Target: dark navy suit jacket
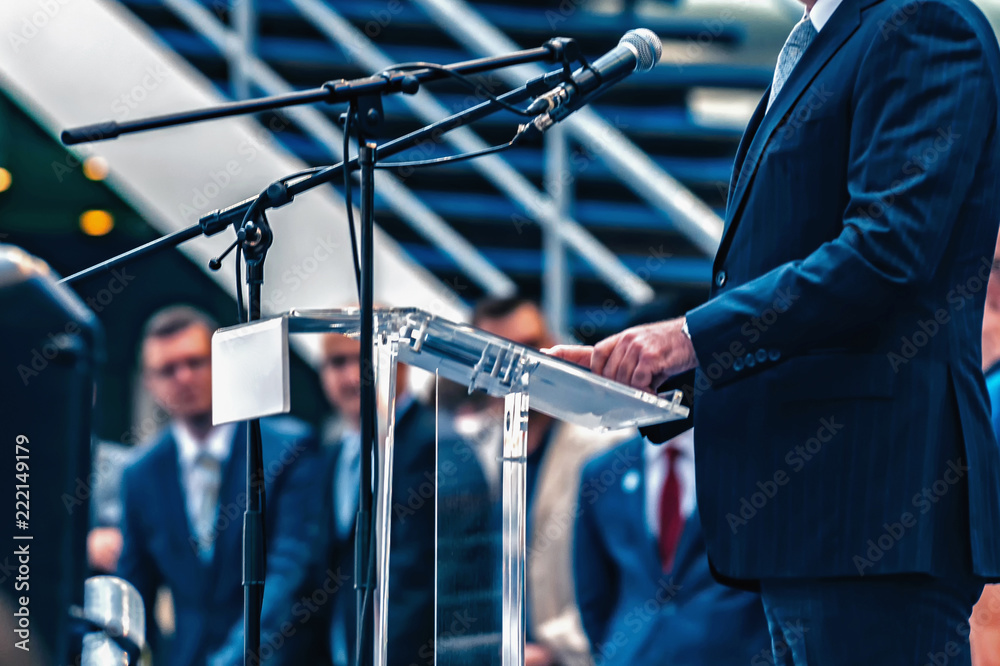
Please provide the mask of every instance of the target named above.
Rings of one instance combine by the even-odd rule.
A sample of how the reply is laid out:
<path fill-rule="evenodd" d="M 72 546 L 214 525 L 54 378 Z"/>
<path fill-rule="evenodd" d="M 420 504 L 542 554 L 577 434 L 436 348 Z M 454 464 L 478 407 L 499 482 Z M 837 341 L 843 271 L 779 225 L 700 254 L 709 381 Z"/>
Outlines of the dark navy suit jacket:
<path fill-rule="evenodd" d="M 770 640 L 759 594 L 724 587 L 714 580 L 709 569 L 701 526 L 697 510 L 687 519 L 679 542 L 672 572 L 663 572 L 656 541 L 647 526 L 645 501 L 646 485 L 642 438 L 634 438 L 595 458 L 583 468 L 578 515 L 574 537 L 574 577 L 583 624 L 596 661 L 606 666 L 652 666 L 662 664 L 719 666 L 750 664 L 754 656 L 770 648 Z"/>
<path fill-rule="evenodd" d="M 687 320 L 700 366 L 694 385 L 698 500 L 711 562 L 727 578 L 850 576 L 906 572 L 1000 574 L 1000 454 L 991 430 L 981 363 L 981 327 L 986 287 L 1000 216 L 1000 137 L 998 133 L 998 52 L 995 34 L 979 10 L 968 0 L 843 0 L 796 66 L 770 110 L 765 113 L 766 93 L 746 130 L 735 164 L 723 237 L 714 264 L 712 300 L 688 313 Z"/>
<path fill-rule="evenodd" d="M 242 527 L 246 498 L 246 425 L 241 423 L 236 429 L 230 456 L 225 466 L 219 496 L 219 514 L 213 558 L 207 565 L 200 560 L 187 516 L 179 466 L 177 443 L 168 428 L 123 474 L 123 547 L 117 574 L 134 584 L 146 603 L 147 628 L 152 623 L 151 604 L 161 583 L 171 590 L 175 614 L 175 634 L 170 646 L 170 665 L 194 666 L 223 655 L 228 663 L 242 663 L 243 590 L 242 585 Z M 286 621 L 295 626 L 291 608 L 307 586 L 307 564 L 319 517 L 316 489 L 321 478 L 313 461 L 318 444 L 310 428 L 296 419 L 281 417 L 261 420 L 266 496 L 267 565 L 262 620 L 262 647 L 270 643 L 271 649 L 260 654 L 266 657 L 274 653 L 273 663 L 301 663 L 295 647 L 307 639 L 307 632 L 299 628 L 290 639 L 283 637 L 280 627 Z"/>

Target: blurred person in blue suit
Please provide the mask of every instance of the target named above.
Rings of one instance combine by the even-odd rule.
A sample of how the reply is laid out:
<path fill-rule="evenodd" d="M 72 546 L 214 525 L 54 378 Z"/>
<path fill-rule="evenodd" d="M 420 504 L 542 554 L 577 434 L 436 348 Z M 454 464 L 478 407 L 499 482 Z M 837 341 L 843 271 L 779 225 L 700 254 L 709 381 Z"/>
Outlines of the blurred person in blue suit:
<path fill-rule="evenodd" d="M 605 666 L 652 666 L 663 664 L 702 666 L 746 665 L 756 657 L 770 658 L 770 641 L 760 594 L 721 586 L 711 575 L 699 516 L 696 508 L 694 430 L 687 430 L 661 446 L 637 436 L 594 458 L 583 468 L 574 541 L 574 571 L 578 604 L 595 661 Z M 677 299 L 660 299 L 637 310 L 630 319 L 631 326 L 667 318 L 684 313 Z"/>
<path fill-rule="evenodd" d="M 711 575 L 700 520 L 695 506 L 693 429 L 660 446 L 638 436 L 591 460 L 583 470 L 574 544 L 574 573 L 581 616 L 596 663 L 606 666 L 655 666 L 661 664 L 704 666 L 744 665 L 770 656 L 770 640 L 759 594 L 719 585 Z"/>
<path fill-rule="evenodd" d="M 711 299 L 682 317 L 629 329 L 589 348 L 562 348 L 553 353 L 635 387 L 654 391 L 667 382 L 691 388 L 694 410 L 698 505 L 711 565 L 733 585 L 759 586 L 775 653 L 791 664 L 969 664 L 968 619 L 986 581 L 1000 579 L 1000 452 L 991 427 L 981 351 L 983 305 L 1000 215 L 999 50 L 992 26 L 970 0 L 805 0 L 806 14 L 793 30 L 779 56 L 772 86 L 760 101 L 738 149 L 720 247 L 714 260 Z M 658 441 L 668 440 L 683 424 L 645 431 Z"/>
<path fill-rule="evenodd" d="M 1000 237 L 998 240 L 988 281 L 984 311 L 982 339 L 982 365 L 989 397 L 994 434 L 1000 439 Z"/>
<path fill-rule="evenodd" d="M 409 367 L 398 364 L 394 439 L 387 623 L 387 663 L 391 666 L 435 663 L 437 629 L 435 625 L 435 568 L 436 546 L 448 554 L 436 571 L 443 599 L 475 597 L 476 567 L 490 564 L 488 549 L 473 537 L 489 523 L 491 509 L 488 488 L 473 450 L 451 429 L 449 417 L 443 413 L 437 427 L 434 410 L 421 403 L 408 389 Z M 356 518 L 360 480 L 361 371 L 359 341 L 335 333 L 322 337 L 323 360 L 320 375 L 325 395 L 338 414 L 324 427 L 323 446 L 327 459 L 328 543 L 325 556 L 328 569 L 343 581 L 330 604 L 329 654 L 334 666 L 356 664 L 357 599 L 354 587 Z M 437 608 L 442 627 L 452 626 L 453 615 L 462 609 L 444 604 Z"/>
<path fill-rule="evenodd" d="M 1000 441 L 1000 236 L 998 238 L 988 283 L 984 313 L 982 347 L 983 369 L 990 401 L 994 434 Z M 972 656 L 973 666 L 1000 666 L 1000 585 L 987 585 L 970 618 Z"/>
<path fill-rule="evenodd" d="M 153 625 L 151 606 L 160 585 L 168 587 L 173 602 L 175 631 L 167 647 L 167 663 L 179 666 L 240 664 L 243 658 L 242 516 L 246 505 L 246 424 L 212 425 L 211 336 L 217 325 L 207 315 L 188 306 L 173 306 L 158 312 L 148 321 L 142 337 L 143 382 L 156 402 L 172 418 L 170 423 L 123 473 L 122 549 L 117 574 L 137 587 L 146 604 L 147 627 Z M 266 496 L 267 567 L 261 621 L 262 639 L 260 656 L 265 663 L 302 663 L 296 646 L 307 639 L 307 631 L 281 632 L 282 623 L 293 623 L 292 606 L 307 585 L 308 554 L 317 537 L 319 515 L 315 458 L 318 443 L 310 428 L 298 420 L 284 417 L 261 420 Z"/>

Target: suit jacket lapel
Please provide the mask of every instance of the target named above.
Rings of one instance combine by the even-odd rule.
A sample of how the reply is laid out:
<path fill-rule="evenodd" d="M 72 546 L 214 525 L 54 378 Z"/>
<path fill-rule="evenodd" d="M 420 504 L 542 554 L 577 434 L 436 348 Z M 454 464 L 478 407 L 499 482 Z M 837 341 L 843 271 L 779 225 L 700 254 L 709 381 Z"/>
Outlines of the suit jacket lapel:
<path fill-rule="evenodd" d="M 719 255 L 723 256 L 728 237 L 732 232 L 741 213 L 741 207 L 747 195 L 748 188 L 759 165 L 762 156 L 773 134 L 816 76 L 831 58 L 857 29 L 860 24 L 860 8 L 874 3 L 864 0 L 844 0 L 840 5 L 806 51 L 791 73 L 771 107 L 763 116 L 750 141 L 745 156 L 741 161 L 735 190 L 727 207 L 727 215 Z M 759 114 L 763 106 L 759 105 L 755 117 Z M 766 94 L 761 104 L 766 108 Z M 752 128 L 748 127 L 745 139 Z"/>
<path fill-rule="evenodd" d="M 771 88 L 768 86 L 751 117 L 741 139 L 734 162 L 734 167 L 728 191 L 726 215 L 726 225 L 728 225 L 732 214 L 732 205 L 734 198 L 734 193 L 743 181 L 743 166 L 751 143 L 764 117 Z"/>

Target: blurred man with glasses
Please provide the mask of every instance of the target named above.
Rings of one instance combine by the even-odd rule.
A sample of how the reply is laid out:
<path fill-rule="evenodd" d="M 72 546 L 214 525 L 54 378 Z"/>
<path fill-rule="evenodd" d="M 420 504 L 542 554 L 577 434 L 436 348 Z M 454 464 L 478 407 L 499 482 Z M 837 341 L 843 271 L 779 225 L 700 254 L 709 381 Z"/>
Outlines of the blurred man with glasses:
<path fill-rule="evenodd" d="M 211 335 L 218 325 L 204 313 L 187 306 L 173 306 L 156 313 L 145 326 L 141 341 L 142 383 L 171 420 L 123 475 L 122 551 L 117 574 L 134 584 L 147 604 L 147 627 L 152 625 L 150 609 L 158 587 L 167 586 L 173 599 L 175 632 L 168 649 L 167 663 L 179 666 L 237 664 L 243 663 L 242 515 L 246 507 L 246 424 L 212 425 Z M 267 565 L 261 624 L 261 660 L 265 663 L 298 663 L 296 650 L 308 641 L 308 632 L 292 623 L 293 603 L 308 589 L 306 561 L 310 543 L 316 538 L 318 507 L 314 485 L 316 440 L 306 424 L 283 417 L 261 420 L 266 506 Z"/>

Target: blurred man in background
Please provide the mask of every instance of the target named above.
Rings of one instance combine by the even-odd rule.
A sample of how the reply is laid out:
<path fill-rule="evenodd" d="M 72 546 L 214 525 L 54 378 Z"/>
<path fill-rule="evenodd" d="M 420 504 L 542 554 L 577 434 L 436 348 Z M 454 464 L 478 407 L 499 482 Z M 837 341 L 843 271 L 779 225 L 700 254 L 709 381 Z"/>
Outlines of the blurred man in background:
<path fill-rule="evenodd" d="M 168 663 L 178 666 L 242 664 L 243 655 L 242 516 L 246 506 L 246 424 L 212 425 L 211 335 L 217 326 L 206 314 L 182 305 L 160 311 L 148 321 L 142 336 L 141 362 L 145 387 L 172 420 L 144 453 L 123 472 L 122 550 L 117 574 L 135 585 L 145 601 L 147 622 L 152 623 L 151 606 L 159 585 L 169 588 L 174 605 L 175 632 L 168 650 Z M 307 559 L 319 516 L 314 486 L 316 441 L 309 428 L 295 419 L 285 417 L 261 420 L 266 496 L 267 571 L 261 619 L 262 634 L 261 655 L 267 663 L 303 663 L 295 645 L 306 638 L 304 630 L 289 638 L 281 635 L 279 627 L 286 621 L 305 581 Z"/>
<path fill-rule="evenodd" d="M 555 422 L 551 417 L 532 411 L 530 415 L 527 440 L 527 563 L 526 580 L 527 612 L 525 666 L 591 664 L 588 643 L 577 606 L 572 567 L 573 553 L 573 528 L 581 470 L 586 460 L 605 450 L 622 438 L 621 434 L 600 434 L 571 424 Z M 529 300 L 516 298 L 482 300 L 475 308 L 472 325 L 487 332 L 535 349 L 548 347 L 556 343 L 537 305 Z M 503 402 L 493 400 L 488 415 L 497 421 L 502 416 Z"/>
<path fill-rule="evenodd" d="M 421 403 L 408 389 L 409 369 L 403 364 L 397 365 L 391 518 L 387 629 L 388 665 L 434 664 L 438 631 L 435 626 L 435 569 L 436 547 L 443 555 L 437 574 L 439 590 L 450 592 L 468 589 L 469 576 L 486 563 L 489 554 L 478 551 L 475 541 L 461 537 L 475 534 L 488 520 L 490 508 L 485 480 L 472 451 L 449 427 L 450 419 L 442 415 L 435 449 L 435 412 Z M 345 580 L 331 601 L 330 648 L 333 666 L 356 664 L 357 601 L 354 587 L 356 518 L 361 477 L 361 389 L 360 342 L 335 333 L 323 336 L 321 379 L 325 395 L 337 414 L 324 428 L 323 446 L 329 461 L 327 495 L 332 501 L 327 569 L 341 573 Z M 448 626 L 454 609 L 442 605 L 437 612 L 443 626 Z"/>
<path fill-rule="evenodd" d="M 128 447 L 118 443 L 94 439 L 92 450 L 92 486 L 90 490 L 90 528 L 87 539 L 88 565 L 94 572 L 108 574 L 115 572 L 122 547 L 122 536 L 119 527 L 122 515 L 121 492 L 121 481 L 124 469 L 131 459 L 133 451 Z"/>

